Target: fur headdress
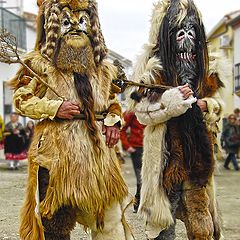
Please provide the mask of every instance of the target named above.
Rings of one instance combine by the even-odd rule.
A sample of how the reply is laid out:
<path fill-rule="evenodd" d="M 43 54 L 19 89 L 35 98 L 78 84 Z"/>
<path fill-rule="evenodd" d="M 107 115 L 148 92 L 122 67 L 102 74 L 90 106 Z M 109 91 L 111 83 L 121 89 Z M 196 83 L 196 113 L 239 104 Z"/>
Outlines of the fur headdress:
<path fill-rule="evenodd" d="M 56 48 L 57 41 L 60 36 L 60 21 L 59 17 L 63 8 L 67 7 L 73 12 L 82 11 L 86 11 L 89 15 L 91 26 L 91 34 L 90 38 L 94 54 L 95 65 L 98 65 L 104 59 L 107 54 L 107 50 L 100 26 L 98 15 L 97 4 L 95 0 L 38 0 L 38 4 L 40 7 L 38 19 L 38 28 L 37 39 L 35 47 L 36 50 L 40 50 L 42 54 L 51 59 L 54 57 L 54 52 Z"/>
<path fill-rule="evenodd" d="M 208 70 L 208 59 L 206 38 L 201 18 L 201 15 L 192 0 L 162 0 L 155 4 L 154 7 L 151 22 L 151 26 L 148 43 L 144 47 L 144 51 L 137 61 L 133 77 L 135 82 L 141 80 L 144 73 L 150 66 L 153 74 L 155 69 L 165 69 L 162 71 L 164 84 L 173 86 L 179 84 L 177 77 L 176 56 L 177 53 L 176 48 L 176 35 L 177 31 L 181 26 L 186 18 L 191 21 L 194 26 L 199 42 L 196 42 L 196 47 L 198 50 L 198 55 L 196 59 L 200 74 L 198 83 L 196 88 L 200 89 L 204 78 L 205 78 Z M 155 79 L 148 79 L 150 84 Z"/>

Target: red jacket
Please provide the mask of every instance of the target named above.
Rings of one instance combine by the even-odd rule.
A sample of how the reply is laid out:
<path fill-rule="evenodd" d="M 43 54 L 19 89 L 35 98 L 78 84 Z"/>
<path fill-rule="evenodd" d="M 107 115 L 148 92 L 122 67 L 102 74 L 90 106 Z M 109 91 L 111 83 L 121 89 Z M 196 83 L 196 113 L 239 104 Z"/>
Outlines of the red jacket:
<path fill-rule="evenodd" d="M 122 143 L 124 149 L 126 150 L 130 147 L 143 147 L 143 133 L 145 126 L 139 123 L 134 113 L 132 112 L 126 112 L 122 115 L 124 115 L 124 118 L 125 124 L 121 131 L 120 136 Z"/>

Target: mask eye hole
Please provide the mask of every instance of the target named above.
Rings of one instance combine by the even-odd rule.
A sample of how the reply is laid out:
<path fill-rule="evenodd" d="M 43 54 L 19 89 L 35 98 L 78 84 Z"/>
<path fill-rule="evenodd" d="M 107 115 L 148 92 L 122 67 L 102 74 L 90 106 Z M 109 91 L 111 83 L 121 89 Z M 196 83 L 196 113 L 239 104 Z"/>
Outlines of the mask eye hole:
<path fill-rule="evenodd" d="M 80 24 L 84 24 L 82 23 L 86 22 L 85 18 L 83 17 L 82 16 L 79 22 Z"/>
<path fill-rule="evenodd" d="M 185 32 L 184 31 L 180 31 L 178 35 L 178 37 L 181 37 L 185 35 Z"/>
<path fill-rule="evenodd" d="M 189 30 L 188 32 L 188 36 L 193 39 L 195 38 L 195 31 L 193 30 Z"/>
<path fill-rule="evenodd" d="M 180 30 L 177 34 L 176 38 L 178 42 L 179 41 L 183 39 L 184 39 L 185 35 L 185 31 L 184 30 Z"/>
<path fill-rule="evenodd" d="M 65 27 L 69 27 L 70 25 L 70 21 L 68 19 L 64 19 L 63 22 L 63 26 Z"/>

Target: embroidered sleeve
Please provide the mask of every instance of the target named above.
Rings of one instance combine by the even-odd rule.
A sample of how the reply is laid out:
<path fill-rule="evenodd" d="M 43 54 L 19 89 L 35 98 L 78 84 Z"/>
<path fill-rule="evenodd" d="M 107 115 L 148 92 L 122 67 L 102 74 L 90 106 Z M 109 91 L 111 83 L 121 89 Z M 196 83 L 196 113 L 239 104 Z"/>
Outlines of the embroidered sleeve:
<path fill-rule="evenodd" d="M 46 87 L 39 83 L 35 77 L 33 77 L 27 84 L 20 87 L 14 92 L 13 100 L 16 110 L 16 112 L 24 116 L 34 119 L 50 118 L 51 120 L 55 117 L 58 110 L 63 101 L 59 99 L 60 100 L 51 100 L 44 97 L 44 94 L 46 90 Z"/>

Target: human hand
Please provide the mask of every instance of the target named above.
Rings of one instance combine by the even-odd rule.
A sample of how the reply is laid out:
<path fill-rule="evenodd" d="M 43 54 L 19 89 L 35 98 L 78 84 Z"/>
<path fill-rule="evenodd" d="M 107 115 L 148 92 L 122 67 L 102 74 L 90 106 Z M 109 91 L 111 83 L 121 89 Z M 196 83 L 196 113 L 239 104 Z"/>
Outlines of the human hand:
<path fill-rule="evenodd" d="M 132 153 L 133 153 L 137 150 L 135 148 L 131 147 L 130 146 L 127 150 L 127 152 Z"/>
<path fill-rule="evenodd" d="M 189 99 L 188 98 L 193 95 L 193 92 L 189 86 L 189 84 L 188 83 L 184 84 L 186 85 L 180 86 L 178 88 L 183 95 L 184 100 L 185 99 Z"/>
<path fill-rule="evenodd" d="M 104 136 L 105 134 L 106 138 L 106 145 L 110 148 L 114 147 L 114 145 L 116 145 L 119 140 L 120 136 L 120 130 L 118 126 L 117 125 L 111 126 L 107 126 L 103 125 L 102 132 Z"/>
<path fill-rule="evenodd" d="M 18 129 L 14 129 L 13 131 L 13 135 L 14 134 L 18 135 L 20 132 Z"/>
<path fill-rule="evenodd" d="M 80 113 L 80 111 L 79 104 L 75 102 L 68 101 L 64 101 L 61 106 L 60 106 L 56 115 L 56 117 L 63 119 L 73 119 L 75 115 L 81 114 Z"/>
<path fill-rule="evenodd" d="M 197 101 L 197 105 L 198 105 L 202 112 L 206 112 L 207 110 L 207 102 L 201 99 L 198 99 Z"/>

